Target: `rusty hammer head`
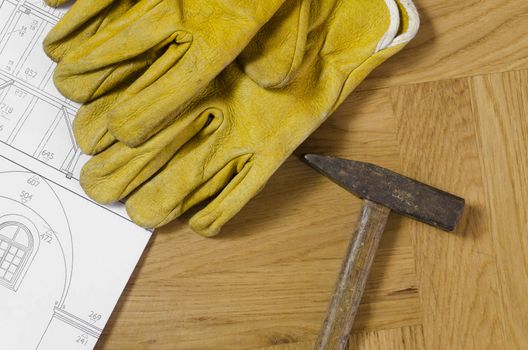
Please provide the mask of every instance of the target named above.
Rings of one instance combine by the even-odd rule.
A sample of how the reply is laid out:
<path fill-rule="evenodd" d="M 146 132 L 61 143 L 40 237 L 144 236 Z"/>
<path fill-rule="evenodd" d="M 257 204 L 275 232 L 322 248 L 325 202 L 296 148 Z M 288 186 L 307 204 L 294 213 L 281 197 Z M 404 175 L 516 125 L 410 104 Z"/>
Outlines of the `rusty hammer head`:
<path fill-rule="evenodd" d="M 308 154 L 303 157 L 307 163 L 339 185 L 362 199 L 366 199 L 386 207 L 393 211 L 447 231 L 453 231 L 456 227 L 464 208 L 464 199 L 440 190 L 381 167 L 368 163 L 312 154 Z"/>

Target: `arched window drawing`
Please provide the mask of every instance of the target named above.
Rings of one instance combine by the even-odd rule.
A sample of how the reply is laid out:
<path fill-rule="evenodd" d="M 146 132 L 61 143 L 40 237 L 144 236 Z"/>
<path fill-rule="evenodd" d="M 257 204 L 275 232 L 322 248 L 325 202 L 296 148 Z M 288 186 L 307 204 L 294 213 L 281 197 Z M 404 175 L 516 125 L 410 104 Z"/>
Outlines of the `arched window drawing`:
<path fill-rule="evenodd" d="M 26 264 L 33 251 L 34 245 L 33 236 L 28 227 L 17 221 L 8 221 L 0 224 L 0 285 L 3 285 L 15 291 L 19 283 L 17 283 L 23 272 Z"/>

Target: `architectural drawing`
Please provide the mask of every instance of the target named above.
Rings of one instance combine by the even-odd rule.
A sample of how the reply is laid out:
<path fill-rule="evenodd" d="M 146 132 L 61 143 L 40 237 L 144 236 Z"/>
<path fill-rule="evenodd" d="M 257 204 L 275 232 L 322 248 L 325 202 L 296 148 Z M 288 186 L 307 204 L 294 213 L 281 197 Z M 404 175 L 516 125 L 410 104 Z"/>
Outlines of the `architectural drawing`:
<path fill-rule="evenodd" d="M 52 75 L 55 65 L 45 55 L 41 46 L 44 37 L 64 12 L 45 7 L 43 0 L 0 0 L 0 349 L 33 350 L 90 349 L 94 347 L 152 233 L 132 224 L 121 205 L 101 206 L 90 200 L 83 192 L 78 181 L 80 169 L 88 157 L 82 154 L 75 142 L 71 127 L 78 106 L 60 95 L 53 86 Z"/>
<path fill-rule="evenodd" d="M 44 37 L 60 17 L 61 11 L 47 9 L 40 0 L 26 1 L 0 0 L 0 140 L 64 173 L 68 177 L 72 177 L 79 172 L 79 160 L 82 156 L 75 142 L 71 128 L 72 121 L 78 106 L 60 95 L 53 85 L 52 75 L 55 64 L 46 56 L 41 47 Z M 64 140 L 68 140 L 68 147 L 64 147 Z M 34 138 L 37 133 L 40 137 Z"/>
<path fill-rule="evenodd" d="M 38 249 L 34 237 L 34 225 L 27 225 L 32 223 L 26 217 L 17 215 L 6 215 L 0 218 L 0 284 L 14 291 L 17 290 L 26 272 Z M 0 196 L 0 202 L 3 206 L 11 203 L 4 203 Z"/>
<path fill-rule="evenodd" d="M 67 189 L 23 168 L 0 156 L 0 329 L 9 331 L 0 336 L 0 348 L 13 349 L 74 349 L 73 345 L 83 349 L 93 347 L 101 334 L 104 326 L 150 236 L 148 232 L 103 207 L 97 206 Z M 123 252 L 121 247 L 123 241 L 127 241 L 127 251 Z M 97 220 L 89 220 L 95 216 Z"/>

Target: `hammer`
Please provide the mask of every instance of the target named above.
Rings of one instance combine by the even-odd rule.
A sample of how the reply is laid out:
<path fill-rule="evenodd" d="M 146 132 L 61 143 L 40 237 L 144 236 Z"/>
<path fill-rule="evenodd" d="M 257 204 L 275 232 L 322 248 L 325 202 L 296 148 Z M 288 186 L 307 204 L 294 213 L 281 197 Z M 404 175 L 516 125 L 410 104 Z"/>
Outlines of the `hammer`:
<path fill-rule="evenodd" d="M 363 203 L 358 222 L 346 254 L 323 326 L 316 344 L 316 350 L 339 350 L 346 349 L 348 340 L 378 245 L 389 215 L 393 211 L 428 224 L 446 231 L 454 231 L 462 214 L 465 203 L 463 199 L 373 164 L 319 155 L 307 154 L 302 157 L 312 167 L 345 189 L 363 199 Z"/>

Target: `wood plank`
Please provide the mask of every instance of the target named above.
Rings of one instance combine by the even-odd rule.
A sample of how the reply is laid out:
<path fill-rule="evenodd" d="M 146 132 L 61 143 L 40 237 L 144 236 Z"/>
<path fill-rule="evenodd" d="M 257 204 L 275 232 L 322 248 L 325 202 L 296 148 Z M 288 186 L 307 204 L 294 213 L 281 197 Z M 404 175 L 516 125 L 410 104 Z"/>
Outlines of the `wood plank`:
<path fill-rule="evenodd" d="M 352 334 L 349 344 L 351 350 L 378 350 L 382 349 L 393 350 L 421 350 L 425 349 L 423 338 L 423 328 L 419 325 L 391 329 L 386 329 L 367 332 L 360 332 Z M 303 342 L 301 343 L 296 343 L 284 344 L 270 347 L 260 348 L 257 350 L 313 350 L 315 342 Z"/>
<path fill-rule="evenodd" d="M 503 328 L 512 349 L 528 349 L 528 303 L 526 299 L 528 291 L 528 109 L 528 71 L 520 71 L 475 77 L 470 81 L 474 106 L 478 120 L 478 129 L 480 156 L 482 167 L 485 175 L 485 187 L 487 198 L 486 214 L 490 219 L 491 229 L 497 261 L 499 277 L 499 293 L 503 318 Z"/>
<path fill-rule="evenodd" d="M 368 332 L 357 333 L 353 334 L 348 345 L 350 350 L 378 350 L 382 349 L 399 350 L 421 350 L 425 349 L 422 325 L 413 326 Z"/>
<path fill-rule="evenodd" d="M 313 350 L 315 345 L 315 342 L 303 342 L 299 343 L 290 343 L 261 348 L 257 349 L 258 350 Z"/>
<path fill-rule="evenodd" d="M 403 51 L 380 67 L 364 82 L 360 89 L 369 89 L 445 79 L 528 68 L 528 1 L 510 0 L 490 0 L 470 1 L 448 0 L 414 0 L 420 12 L 422 24 L 417 37 Z"/>
<path fill-rule="evenodd" d="M 416 222 L 404 221 L 412 232 L 416 250 L 417 276 L 422 304 L 425 347 L 429 349 L 509 349 L 501 323 L 496 263 L 492 236 L 486 207 L 488 203 L 484 194 L 483 174 L 479 158 L 478 141 L 475 132 L 475 124 L 468 81 L 461 79 L 428 83 L 394 88 L 392 96 L 396 115 L 399 122 L 398 132 L 401 148 L 401 158 L 405 174 L 464 197 L 467 202 L 467 209 L 457 232 L 448 234 Z"/>
<path fill-rule="evenodd" d="M 358 313 L 353 327 L 354 331 L 378 329 L 412 325 L 422 322 L 422 314 L 415 275 L 415 268 L 414 249 L 410 247 L 395 247 L 388 249 L 379 248 L 377 253 Z M 385 236 L 390 235 L 392 231 L 386 231 Z M 394 219 L 393 215 L 390 220 Z"/>
<path fill-rule="evenodd" d="M 181 221 L 159 230 L 136 276 L 127 288 L 123 301 L 99 347 L 106 349 L 245 349 L 313 341 L 319 332 L 349 239 L 359 213 L 361 201 L 312 170 L 293 156 L 272 179 L 264 191 L 256 198 L 229 224 L 217 239 L 205 239 L 191 233 Z M 401 219 L 395 216 L 390 219 L 378 252 L 355 326 L 355 330 L 372 330 L 418 324 L 422 318 L 416 279 L 413 249 L 409 231 L 402 229 Z M 397 170 L 399 159 L 389 89 L 356 93 L 298 152 L 323 152 L 375 162 Z"/>

